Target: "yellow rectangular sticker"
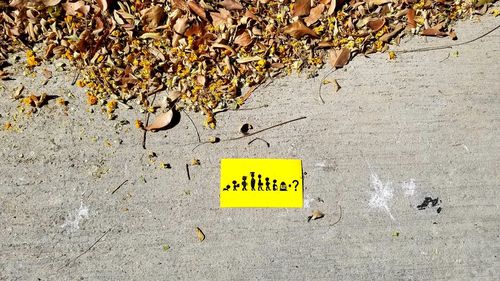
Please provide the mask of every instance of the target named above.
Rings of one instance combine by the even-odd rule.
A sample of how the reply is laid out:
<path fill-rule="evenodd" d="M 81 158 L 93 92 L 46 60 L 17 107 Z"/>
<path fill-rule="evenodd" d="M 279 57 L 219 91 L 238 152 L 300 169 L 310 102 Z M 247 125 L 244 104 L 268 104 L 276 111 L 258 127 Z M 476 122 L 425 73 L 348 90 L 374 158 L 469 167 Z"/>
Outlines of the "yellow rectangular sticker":
<path fill-rule="evenodd" d="M 256 207 L 265 208 L 302 208 L 303 204 L 303 188 L 301 160 L 295 159 L 221 159 L 221 166 L 220 193 L 220 208 L 227 208 Z"/>

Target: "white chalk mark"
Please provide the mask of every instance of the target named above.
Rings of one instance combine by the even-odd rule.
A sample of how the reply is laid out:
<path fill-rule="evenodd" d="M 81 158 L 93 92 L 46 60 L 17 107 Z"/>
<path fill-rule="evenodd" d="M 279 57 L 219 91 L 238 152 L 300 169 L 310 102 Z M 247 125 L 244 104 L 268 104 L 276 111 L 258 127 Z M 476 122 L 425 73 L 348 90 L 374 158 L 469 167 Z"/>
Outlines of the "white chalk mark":
<path fill-rule="evenodd" d="M 371 168 L 368 162 L 367 163 L 371 171 L 370 177 L 371 181 L 370 184 L 374 191 L 368 204 L 373 208 L 380 208 L 386 211 L 392 220 L 395 220 L 390 210 L 389 206 L 389 202 L 393 197 L 393 192 L 392 183 L 388 182 L 384 184 L 382 182 L 379 178 L 374 172 Z"/>
<path fill-rule="evenodd" d="M 88 218 L 89 213 L 89 209 L 88 207 L 83 205 L 83 201 L 78 209 L 74 211 L 76 212 L 73 213 L 69 213 L 68 217 L 66 218 L 64 224 L 60 226 L 63 228 L 68 228 L 71 232 L 75 231 L 79 229 L 79 225 L 82 220 L 86 218 Z"/>
<path fill-rule="evenodd" d="M 415 181 L 414 179 L 409 179 L 409 182 L 406 182 L 406 181 L 402 183 L 401 187 L 404 191 L 405 192 L 405 196 L 408 197 L 413 196 L 415 193 L 416 186 Z"/>
<path fill-rule="evenodd" d="M 309 209 L 310 208 L 310 204 L 314 201 L 315 201 L 315 199 L 310 197 L 309 195 L 306 195 L 306 198 L 304 200 L 304 204 L 303 204 L 305 209 Z"/>

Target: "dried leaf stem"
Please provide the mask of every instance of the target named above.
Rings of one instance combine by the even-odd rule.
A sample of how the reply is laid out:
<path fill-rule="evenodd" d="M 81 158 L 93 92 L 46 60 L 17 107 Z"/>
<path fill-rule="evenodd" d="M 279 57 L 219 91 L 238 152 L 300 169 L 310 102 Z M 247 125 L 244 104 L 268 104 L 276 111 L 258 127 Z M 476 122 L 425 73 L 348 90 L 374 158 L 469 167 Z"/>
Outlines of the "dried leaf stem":
<path fill-rule="evenodd" d="M 403 53 L 422 52 L 445 49 L 459 46 L 471 43 L 476 41 L 490 34 L 500 28 L 500 25 L 497 25 L 497 26 L 483 34 L 477 37 L 467 41 L 459 43 L 444 45 L 445 46 L 429 47 L 415 49 L 405 50 L 393 51 L 396 53 Z"/>
<path fill-rule="evenodd" d="M 126 183 L 128 182 L 128 179 L 124 181 L 117 187 L 110 193 L 113 194 L 119 189 Z"/>
<path fill-rule="evenodd" d="M 64 267 L 66 267 L 73 263 L 79 258 L 88 252 L 99 242 L 113 229 L 110 228 L 101 235 L 94 243 L 83 252 L 67 263 L 62 267 L 58 269 L 60 269 Z"/>
<path fill-rule="evenodd" d="M 192 119 L 187 112 L 183 109 L 182 111 L 184 112 L 194 127 L 195 130 L 197 135 L 198 141 L 200 143 L 201 143 L 201 139 L 198 129 L 196 125 Z"/>
<path fill-rule="evenodd" d="M 323 100 L 321 93 L 322 87 L 322 86 L 326 78 L 332 74 L 337 68 L 333 67 L 332 67 L 330 71 L 321 79 L 318 91 L 318 95 L 322 103 L 325 104 L 324 98 Z"/>
<path fill-rule="evenodd" d="M 146 142 L 147 130 L 144 130 L 143 134 L 143 138 L 142 145 L 143 149 L 146 149 Z M 143 127 L 147 127 L 149 125 L 150 113 L 149 111 L 148 111 L 146 119 L 145 126 Z M 154 102 L 156 98 L 156 91 L 153 96 L 153 100 L 152 100 L 151 104 L 154 104 Z"/>

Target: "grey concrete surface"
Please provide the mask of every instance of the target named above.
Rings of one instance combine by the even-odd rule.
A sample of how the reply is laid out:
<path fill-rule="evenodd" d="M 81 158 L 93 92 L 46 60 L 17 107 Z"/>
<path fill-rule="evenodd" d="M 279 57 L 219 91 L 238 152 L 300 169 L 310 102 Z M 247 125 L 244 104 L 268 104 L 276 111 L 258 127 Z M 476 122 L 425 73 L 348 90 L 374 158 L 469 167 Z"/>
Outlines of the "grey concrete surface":
<path fill-rule="evenodd" d="M 249 122 L 257 129 L 302 116 L 306 119 L 264 132 L 258 136 L 270 142 L 269 149 L 262 141 L 247 145 L 249 139 L 202 145 L 193 151 L 197 141 L 193 126 L 184 114 L 177 126 L 170 130 L 148 135 L 147 150 L 141 148 L 142 133 L 133 126 L 133 121 L 141 116 L 134 110 L 119 109 L 119 119 L 110 122 L 103 114 L 89 112 L 83 90 L 69 85 L 74 72 L 54 72 L 54 77 L 43 87 L 41 77 L 23 77 L 21 72 L 14 81 L 4 81 L 0 102 L 0 124 L 11 121 L 20 132 L 0 130 L 0 280 L 500 280 L 499 148 L 500 128 L 500 30 L 473 43 L 450 49 L 429 52 L 401 54 L 392 62 L 383 54 L 355 58 L 347 67 L 330 75 L 343 87 L 335 94 L 330 83 L 323 88 L 324 105 L 319 100 L 317 91 L 325 68 L 316 79 L 294 76 L 276 80 L 268 86 L 257 90 L 242 110 L 217 114 L 218 126 L 215 131 L 201 128 L 202 116 L 191 113 L 205 141 L 210 135 L 225 139 L 239 135 L 239 125 Z M 303 160 L 305 205 L 303 209 L 219 209 L 219 160 L 228 157 L 298 158 Z M 44 92 L 65 97 L 69 103 L 67 111 L 51 102 L 32 117 L 16 113 L 17 102 L 6 98 L 21 82 L 28 92 Z M 459 42 L 473 38 L 499 24 L 500 18 L 485 16 L 480 21 L 460 23 L 457 27 Z M 449 44 L 449 39 L 413 38 L 396 49 Z M 439 198 L 439 206 L 418 210 L 425 197 Z M 307 223 L 307 217 L 313 209 L 320 209 L 326 217 Z M 202 165 L 190 168 L 192 180 L 186 179 L 185 164 L 199 158 Z M 205 241 L 199 243 L 193 230 L 199 226 L 206 235 Z M 160 169 L 160 162 L 171 163 L 172 169 Z M 113 194 L 113 190 L 125 180 L 129 181 Z M 154 160 L 147 156 L 152 151 L 158 155 Z M 118 125 L 121 120 L 130 121 L 128 125 Z M 332 225 L 339 218 L 341 205 L 342 217 L 339 223 Z"/>

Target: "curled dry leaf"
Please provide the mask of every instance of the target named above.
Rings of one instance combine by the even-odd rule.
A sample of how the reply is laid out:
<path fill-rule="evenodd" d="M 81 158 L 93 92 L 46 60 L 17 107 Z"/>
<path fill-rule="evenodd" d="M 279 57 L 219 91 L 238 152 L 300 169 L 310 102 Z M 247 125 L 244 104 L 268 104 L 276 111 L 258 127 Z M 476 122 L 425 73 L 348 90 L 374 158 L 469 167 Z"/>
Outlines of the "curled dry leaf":
<path fill-rule="evenodd" d="M 311 222 L 309 221 L 319 219 L 324 217 L 324 215 L 321 211 L 317 210 L 314 210 L 310 216 L 308 216 L 308 222 Z"/>
<path fill-rule="evenodd" d="M 198 239 L 200 242 L 205 240 L 205 235 L 199 227 L 196 227 L 195 230 L 196 235 Z"/>
<path fill-rule="evenodd" d="M 232 0 L 224 0 L 218 4 L 222 5 L 221 6 L 228 10 L 241 10 L 244 8 L 239 2 Z"/>
<path fill-rule="evenodd" d="M 61 0 L 43 0 L 43 4 L 47 7 L 55 6 L 61 2 Z"/>
<path fill-rule="evenodd" d="M 158 5 L 152 7 L 147 9 L 144 11 L 141 20 L 147 25 L 149 29 L 153 29 L 159 26 L 161 21 L 163 20 L 166 14 L 162 6 Z"/>
<path fill-rule="evenodd" d="M 421 35 L 426 36 L 430 36 L 443 37 L 448 36 L 448 34 L 447 32 L 443 32 L 436 28 L 430 28 L 423 30 L 421 33 Z"/>
<path fill-rule="evenodd" d="M 251 44 L 252 43 L 252 39 L 248 31 L 245 30 L 244 32 L 239 35 L 235 38 L 234 43 L 243 47 L 245 47 Z"/>
<path fill-rule="evenodd" d="M 344 2 L 344 0 L 331 0 L 330 3 L 330 5 L 327 13 L 328 15 L 332 15 L 338 7 L 340 7 Z"/>
<path fill-rule="evenodd" d="M 243 124 L 240 128 L 240 132 L 245 135 L 248 135 L 250 130 L 253 129 L 253 126 L 247 123 Z"/>
<path fill-rule="evenodd" d="M 162 129 L 168 126 L 171 122 L 173 118 L 174 114 L 173 108 L 168 111 L 160 114 L 159 114 L 152 123 L 144 128 L 147 131 L 154 131 Z"/>
<path fill-rule="evenodd" d="M 377 5 L 375 6 L 383 5 L 388 3 L 392 3 L 394 1 L 392 0 L 368 0 L 366 1 L 369 6 L 373 6 Z"/>
<path fill-rule="evenodd" d="M 308 16 L 310 12 L 311 8 L 311 0 L 296 0 L 293 7 L 292 13 L 292 17 L 303 16 Z"/>
<path fill-rule="evenodd" d="M 96 0 L 96 1 L 98 5 L 101 10 L 101 12 L 103 12 L 107 11 L 108 7 L 108 0 Z"/>
<path fill-rule="evenodd" d="M 402 24 L 398 24 L 394 29 L 392 32 L 385 34 L 379 38 L 379 40 L 386 43 L 388 42 L 402 30 L 404 29 L 404 25 Z"/>
<path fill-rule="evenodd" d="M 410 28 L 416 28 L 415 13 L 416 15 L 415 10 L 414 10 L 410 8 L 407 12 L 407 23 Z"/>
<path fill-rule="evenodd" d="M 192 0 L 189 0 L 187 3 L 188 6 L 191 11 L 198 16 L 204 20 L 207 20 L 205 9 L 199 5 L 199 4 Z"/>
<path fill-rule="evenodd" d="M 86 6 L 84 1 L 76 1 L 78 2 L 69 3 L 71 2 L 63 3 L 62 5 L 67 15 L 73 16 L 77 15 L 78 12 L 80 12 L 85 15 L 86 14 L 87 14 L 90 9 L 90 8 L 87 4 Z"/>
<path fill-rule="evenodd" d="M 385 24 L 385 19 L 383 18 L 377 18 L 379 19 L 375 19 L 368 21 L 367 26 L 374 32 L 378 32 Z"/>
<path fill-rule="evenodd" d="M 349 62 L 350 58 L 350 50 L 346 48 L 341 48 L 343 49 L 337 50 L 334 49 L 329 51 L 329 59 L 332 66 L 336 68 L 341 68 L 347 64 Z"/>
<path fill-rule="evenodd" d="M 170 102 L 174 102 L 175 101 L 181 96 L 181 92 L 179 91 L 170 91 L 167 96 L 167 98 Z"/>
<path fill-rule="evenodd" d="M 309 26 L 315 23 L 320 19 L 325 8 L 325 5 L 320 3 L 315 7 L 310 10 L 309 16 L 307 16 L 304 20 L 305 24 L 308 26 Z"/>
<path fill-rule="evenodd" d="M 297 39 L 299 39 L 306 35 L 308 35 L 314 38 L 317 38 L 318 36 L 315 31 L 309 28 L 300 20 L 297 21 L 289 25 L 284 29 L 284 33 L 288 34 Z"/>

